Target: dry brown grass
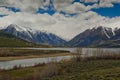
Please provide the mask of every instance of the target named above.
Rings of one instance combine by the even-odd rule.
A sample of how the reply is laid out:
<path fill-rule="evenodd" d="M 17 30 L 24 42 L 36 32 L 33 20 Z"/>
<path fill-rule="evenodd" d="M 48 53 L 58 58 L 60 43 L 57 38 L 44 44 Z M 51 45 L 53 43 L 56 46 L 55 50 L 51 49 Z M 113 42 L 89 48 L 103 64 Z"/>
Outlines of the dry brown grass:
<path fill-rule="evenodd" d="M 64 74 L 63 71 L 63 69 L 55 62 L 49 62 L 51 63 L 43 64 L 45 63 L 41 64 L 37 64 L 33 67 L 40 67 L 41 65 L 41 69 L 35 69 L 32 74 L 25 77 L 17 77 L 13 78 L 15 77 L 11 78 L 10 75 L 7 75 L 3 73 L 5 70 L 1 70 L 2 72 L 2 74 L 0 74 L 0 80 L 39 80 L 46 79 L 51 77 L 60 75 Z M 18 66 L 14 66 L 14 68 L 8 71 L 18 70 L 16 69 L 22 69 L 22 67 Z"/>
<path fill-rule="evenodd" d="M 39 71 L 40 70 L 34 71 L 34 73 L 33 74 L 25 78 L 27 79 L 24 80 L 41 80 L 47 78 L 54 77 L 52 76 L 57 76 L 63 74 L 62 68 L 61 67 L 57 65 L 57 63 L 52 62 L 47 64 L 43 67 L 43 69 Z"/>
<path fill-rule="evenodd" d="M 104 60 L 112 59 L 116 60 L 120 59 L 120 52 L 119 51 L 113 52 L 112 52 L 105 50 L 99 48 L 93 51 L 90 49 L 87 50 L 86 53 L 83 54 L 82 52 L 82 48 L 77 48 L 75 52 L 77 52 L 73 54 L 73 56 L 72 61 L 79 62 L 80 61 L 93 60 L 106 59 Z"/>
<path fill-rule="evenodd" d="M 4 74 L 0 75 L 0 80 L 11 80 L 11 79 L 7 74 Z"/>
<path fill-rule="evenodd" d="M 37 55 L 33 55 L 23 56 L 25 55 L 21 56 L 10 56 L 4 57 L 0 57 L 0 61 L 4 61 L 13 60 L 25 59 L 34 58 L 41 58 L 50 57 L 61 56 L 72 55 L 69 53 L 53 53 L 49 54 L 43 54 Z"/>

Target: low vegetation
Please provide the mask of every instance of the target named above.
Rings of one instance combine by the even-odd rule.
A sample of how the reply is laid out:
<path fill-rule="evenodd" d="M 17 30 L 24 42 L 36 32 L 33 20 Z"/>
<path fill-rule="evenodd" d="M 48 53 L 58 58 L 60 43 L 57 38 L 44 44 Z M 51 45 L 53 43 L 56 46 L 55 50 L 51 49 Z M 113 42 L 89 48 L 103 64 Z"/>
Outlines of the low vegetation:
<path fill-rule="evenodd" d="M 94 49 L 89 48 L 83 52 L 81 51 L 83 51 L 82 48 L 77 48 L 75 52 L 74 54 L 73 52 L 73 56 L 72 60 L 78 61 L 82 61 L 95 60 L 108 60 L 106 59 L 111 60 L 109 59 L 117 60 L 118 59 L 119 61 L 120 57 L 120 52 L 118 51 L 112 51 L 104 50 L 100 48 L 97 48 L 93 50 Z"/>
<path fill-rule="evenodd" d="M 89 61 L 75 62 L 65 62 L 55 63 L 51 63 L 44 65 L 39 65 L 35 67 L 22 68 L 18 69 L 3 71 L 0 72 L 0 80 L 119 80 L 120 78 L 120 60 L 93 60 Z"/>
<path fill-rule="evenodd" d="M 120 55 L 119 54 L 115 52 L 114 54 L 110 52 L 104 51 L 100 49 L 98 49 L 94 51 L 90 54 L 82 54 L 82 49 L 77 49 L 76 52 L 76 54 L 74 54 L 72 59 L 71 60 L 67 60 L 59 62 L 52 62 L 45 64 L 36 64 L 35 66 L 31 67 L 24 68 L 20 67 L 15 67 L 11 70 L 0 70 L 0 80 L 120 80 L 120 57 L 119 59 Z"/>

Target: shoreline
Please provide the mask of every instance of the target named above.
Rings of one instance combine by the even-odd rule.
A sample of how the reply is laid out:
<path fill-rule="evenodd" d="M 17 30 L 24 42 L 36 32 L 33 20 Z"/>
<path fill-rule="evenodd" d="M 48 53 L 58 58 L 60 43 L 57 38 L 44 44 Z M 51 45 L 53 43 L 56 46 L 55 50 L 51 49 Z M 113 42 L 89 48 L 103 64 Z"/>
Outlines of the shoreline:
<path fill-rule="evenodd" d="M 43 58 L 50 57 L 63 56 L 72 55 L 68 52 L 61 53 L 63 52 L 59 53 L 55 53 L 45 54 L 36 55 L 32 55 L 20 56 L 14 56 L 4 57 L 0 57 L 0 61 L 4 61 L 17 60 L 25 59 L 38 58 Z"/>

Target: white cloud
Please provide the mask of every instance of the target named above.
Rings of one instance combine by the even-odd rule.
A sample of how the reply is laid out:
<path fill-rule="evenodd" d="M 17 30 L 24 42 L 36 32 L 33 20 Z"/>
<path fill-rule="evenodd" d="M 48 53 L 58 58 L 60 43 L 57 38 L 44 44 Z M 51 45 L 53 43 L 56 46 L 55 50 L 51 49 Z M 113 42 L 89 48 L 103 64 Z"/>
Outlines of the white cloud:
<path fill-rule="evenodd" d="M 105 2 L 116 3 L 120 3 L 120 1 L 118 0 L 80 0 L 80 2 L 90 3 L 89 2 L 95 3 L 100 2 L 100 3 Z"/>
<path fill-rule="evenodd" d="M 91 7 L 91 9 L 94 8 L 107 7 L 113 7 L 115 5 L 112 3 L 120 3 L 120 0 L 81 0 L 81 2 L 87 3 L 91 2 L 94 3 Z"/>
<path fill-rule="evenodd" d="M 70 6 L 71 6 L 71 5 L 73 1 L 74 0 L 53 0 L 54 6 L 54 7 L 58 12 L 68 10 L 67 8 Z"/>
<path fill-rule="evenodd" d="M 61 8 L 61 11 L 68 13 L 80 13 L 90 10 L 90 7 L 88 6 L 84 6 L 86 5 L 76 2 L 75 3 L 63 8 Z"/>
<path fill-rule="evenodd" d="M 99 1 L 100 0 L 80 0 L 80 2 L 90 3 L 89 2 L 95 3 Z"/>
<path fill-rule="evenodd" d="M 0 15 L 7 15 L 15 13 L 3 7 L 1 7 L 0 10 Z"/>
<path fill-rule="evenodd" d="M 70 4 L 74 1 L 72 0 L 54 0 L 54 5 L 56 10 L 58 11 L 62 11 L 68 13 L 80 13 L 91 10 L 91 9 L 105 7 L 112 7 L 115 5 L 112 3 L 120 3 L 120 1 L 116 0 L 80 0 L 80 2 L 76 2 L 72 4 Z M 90 2 L 94 3 L 91 5 L 87 5 L 87 6 L 83 4 L 84 3 L 92 3 Z M 82 2 L 83 2 L 83 3 L 79 3 Z"/>
<path fill-rule="evenodd" d="M 14 7 L 19 9 L 24 12 L 29 12 L 34 13 L 35 12 L 41 7 L 47 6 L 49 4 L 49 0 L 46 0 L 44 3 L 44 0 L 1 0 L 0 2 L 0 6 Z"/>
<path fill-rule="evenodd" d="M 91 2 L 95 4 L 86 6 L 84 4 L 77 2 L 76 2 L 73 4 L 72 5 L 73 0 L 51 0 L 53 1 L 54 9 L 59 12 L 62 11 L 69 13 L 79 13 L 90 10 L 93 8 L 108 7 L 112 7 L 114 6 L 113 3 L 120 3 L 120 1 L 116 0 L 81 0 L 81 2 L 85 2 L 86 3 Z M 0 0 L 0 6 L 14 7 L 19 9 L 23 12 L 26 12 L 33 13 L 37 12 L 39 8 L 47 9 L 47 6 L 51 5 L 50 2 L 50 0 Z M 96 2 L 100 1 L 99 2 L 99 3 Z"/>
<path fill-rule="evenodd" d="M 108 18 L 101 16 L 98 14 L 92 11 L 89 11 L 93 8 L 106 7 L 110 7 L 114 6 L 111 4 L 115 3 L 119 3 L 120 1 L 116 0 L 101 0 L 99 4 L 95 3 L 97 2 L 97 0 L 91 0 L 95 4 L 86 6 L 84 4 L 76 2 L 77 3 L 71 4 L 74 1 L 72 0 L 54 0 L 54 6 L 55 8 L 58 12 L 51 16 L 50 15 L 46 13 L 47 14 L 34 14 L 40 7 L 46 9 L 46 6 L 48 6 L 50 2 L 49 0 L 45 0 L 47 1 L 45 2 L 42 0 L 0 0 L 0 6 L 3 6 L 14 7 L 19 9 L 23 12 L 19 12 L 15 13 L 5 8 L 0 8 L 0 14 L 10 14 L 10 15 L 0 18 L 0 26 L 6 27 L 7 26 L 11 24 L 16 24 L 20 26 L 24 26 L 34 28 L 38 30 L 46 30 L 46 31 L 54 33 L 60 36 L 61 36 L 66 39 L 70 39 L 72 38 L 86 29 L 101 25 L 111 27 L 120 27 L 120 17 L 111 18 Z M 59 11 L 63 11 L 69 13 L 80 13 L 77 15 L 72 17 L 70 16 L 65 17 L 67 16 L 60 14 L 59 14 Z M 86 0 L 85 2 L 89 2 L 90 0 Z"/>
<path fill-rule="evenodd" d="M 4 27 L 4 26 L 8 26 L 10 24 L 16 24 L 20 26 L 24 26 L 33 28 L 39 30 L 43 30 L 54 33 L 66 39 L 70 39 L 72 38 L 86 29 L 91 28 L 92 28 L 99 25 L 108 26 L 110 25 L 110 27 L 114 27 L 116 24 L 116 27 L 120 27 L 120 18 L 113 18 L 111 19 L 103 17 L 94 12 L 90 11 L 87 12 L 83 13 L 82 13 L 73 17 L 65 17 L 64 15 L 57 13 L 56 13 L 52 16 L 51 16 L 48 14 L 33 14 L 21 12 L 15 13 L 8 16 L 6 16 L 2 18 L 0 18 L 0 25 Z"/>

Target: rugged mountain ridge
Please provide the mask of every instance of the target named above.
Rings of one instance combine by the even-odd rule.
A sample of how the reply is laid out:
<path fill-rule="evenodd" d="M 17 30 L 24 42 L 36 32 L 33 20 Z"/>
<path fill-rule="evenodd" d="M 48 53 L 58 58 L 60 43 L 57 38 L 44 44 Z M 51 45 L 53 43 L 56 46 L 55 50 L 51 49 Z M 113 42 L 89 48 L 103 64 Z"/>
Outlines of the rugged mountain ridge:
<path fill-rule="evenodd" d="M 30 28 L 22 27 L 18 26 L 14 24 L 9 25 L 7 28 L 6 28 L 2 30 L 3 32 L 11 34 L 22 39 L 27 41 L 32 42 L 39 44 L 43 44 L 55 46 L 61 46 L 65 44 L 67 42 L 65 40 L 61 39 L 61 38 L 54 34 L 41 31 L 38 31 Z"/>
<path fill-rule="evenodd" d="M 31 42 L 39 44 L 49 45 L 56 46 L 62 46 L 77 47 L 120 47 L 120 28 L 116 28 L 114 29 L 106 27 L 101 26 L 95 27 L 91 29 L 88 29 L 74 37 L 73 39 L 68 42 L 59 37 L 54 34 L 42 31 L 35 30 L 30 28 L 25 27 L 21 27 L 14 24 L 12 24 L 7 27 L 7 28 L 1 30 L 4 32 L 8 34 L 13 35 L 21 39 Z"/>
<path fill-rule="evenodd" d="M 119 47 L 120 42 L 118 41 L 120 38 L 120 29 L 117 29 L 117 28 L 114 30 L 111 28 L 100 26 L 99 27 L 95 27 L 91 29 L 88 29 L 74 37 L 73 39 L 68 42 L 69 47 L 70 46 L 79 47 L 116 47 L 114 46 L 118 47 L 117 46 Z M 116 42 L 117 40 L 117 44 Z"/>
<path fill-rule="evenodd" d="M 4 32 L 0 30 L 0 47 L 50 47 L 46 45 L 40 45 L 29 42 L 28 42 L 13 35 L 6 33 L 4 33 Z"/>

